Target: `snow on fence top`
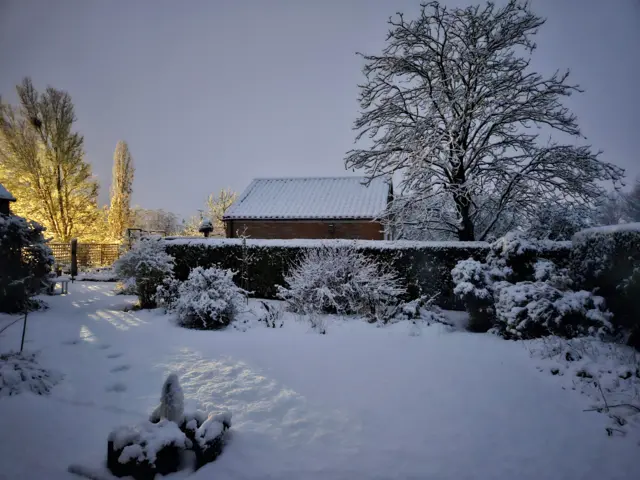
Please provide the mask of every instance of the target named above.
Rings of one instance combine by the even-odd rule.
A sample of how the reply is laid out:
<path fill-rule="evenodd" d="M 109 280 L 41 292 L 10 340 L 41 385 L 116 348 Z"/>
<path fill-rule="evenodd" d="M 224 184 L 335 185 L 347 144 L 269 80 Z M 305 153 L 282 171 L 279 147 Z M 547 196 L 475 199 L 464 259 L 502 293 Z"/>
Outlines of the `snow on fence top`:
<path fill-rule="evenodd" d="M 0 199 L 4 200 L 15 201 L 16 201 L 15 197 L 1 184 L 0 185 Z"/>
<path fill-rule="evenodd" d="M 640 232 L 640 221 L 635 223 L 629 223 L 596 227 L 585 229 L 578 232 L 574 235 L 573 240 L 578 240 L 583 238 L 587 236 L 603 234 L 609 234 L 623 232 Z"/>
<path fill-rule="evenodd" d="M 490 243 L 484 242 L 437 241 L 413 241 L 403 240 L 387 241 L 365 240 L 327 239 L 247 239 L 247 246 L 258 248 L 272 247 L 293 248 L 307 248 L 325 246 L 337 247 L 354 246 L 358 248 L 385 249 L 394 249 L 427 248 L 435 249 L 456 248 L 488 248 Z M 164 241 L 169 245 L 190 245 L 205 246 L 211 248 L 218 248 L 231 245 L 242 245 L 242 239 L 232 239 L 189 237 L 165 237 Z"/>
<path fill-rule="evenodd" d="M 223 220 L 242 219 L 374 219 L 386 209 L 390 191 L 390 184 L 383 178 L 374 178 L 368 186 L 364 185 L 365 177 L 355 176 L 351 177 L 279 178 L 256 178 L 225 213 Z"/>

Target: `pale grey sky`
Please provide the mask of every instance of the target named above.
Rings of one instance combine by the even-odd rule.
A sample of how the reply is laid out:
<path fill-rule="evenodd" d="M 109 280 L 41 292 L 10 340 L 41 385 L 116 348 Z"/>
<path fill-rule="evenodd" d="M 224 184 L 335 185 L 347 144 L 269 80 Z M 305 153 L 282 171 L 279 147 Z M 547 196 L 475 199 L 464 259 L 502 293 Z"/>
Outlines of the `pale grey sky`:
<path fill-rule="evenodd" d="M 69 91 L 75 103 L 79 130 L 84 134 L 87 156 L 101 184 L 101 202 L 107 201 L 114 148 L 119 139 L 128 141 L 136 165 L 133 202 L 147 208 L 163 208 L 185 216 L 195 213 L 209 193 L 228 186 L 240 192 L 256 176 L 342 175 L 344 153 L 353 146 L 352 122 L 357 117 L 357 84 L 362 80 L 361 61 L 354 52 L 378 53 L 387 32 L 386 19 L 398 10 L 410 15 L 418 9 L 419 1 L 395 0 L 195 0 L 181 1 L 137 0 L 0 0 L 0 93 L 6 100 L 15 101 L 14 85 L 28 74 L 39 89 L 49 85 Z M 603 158 L 627 168 L 631 179 L 640 174 L 640 92 L 640 0 L 532 0 L 533 9 L 549 19 L 538 36 L 535 67 L 544 72 L 570 67 L 573 79 L 587 91 L 567 101 L 578 116 L 584 133 L 595 148 L 604 150 Z M 474 0 L 443 0 L 448 5 L 467 5 Z"/>

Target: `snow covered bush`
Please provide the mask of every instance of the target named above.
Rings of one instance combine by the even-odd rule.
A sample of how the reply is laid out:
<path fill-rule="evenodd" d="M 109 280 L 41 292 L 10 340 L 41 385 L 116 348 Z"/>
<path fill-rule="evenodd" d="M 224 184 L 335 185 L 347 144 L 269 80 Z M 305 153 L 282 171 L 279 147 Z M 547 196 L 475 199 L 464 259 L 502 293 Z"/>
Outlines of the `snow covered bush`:
<path fill-rule="evenodd" d="M 295 264 L 285 279 L 286 287 L 278 286 L 279 297 L 283 299 L 294 312 L 305 314 L 319 313 L 356 314 L 362 315 L 373 321 L 380 320 L 387 321 L 389 313 L 399 302 L 406 291 L 395 271 L 388 267 L 384 267 L 355 249 L 348 247 L 338 248 L 323 246 L 318 248 L 307 250 Z"/>
<path fill-rule="evenodd" d="M 0 271 L 0 311 L 9 313 L 13 313 L 21 311 L 30 304 L 30 296 L 39 292 L 43 286 L 54 262 L 52 252 L 43 235 L 45 228 L 37 222 L 27 220 L 22 217 L 12 215 L 0 214 L 0 260 L 2 264 Z"/>
<path fill-rule="evenodd" d="M 164 307 L 165 311 L 171 311 L 173 308 L 179 297 L 179 287 L 182 283 L 180 281 L 172 277 L 166 277 L 161 284 L 157 288 L 155 297 L 156 303 L 159 306 Z"/>
<path fill-rule="evenodd" d="M 585 291 L 571 291 L 573 283 L 567 269 L 558 267 L 552 260 L 538 257 L 545 251 L 544 242 L 526 239 L 521 233 L 511 233 L 493 242 L 485 262 L 469 260 L 459 262 L 451 274 L 455 285 L 454 292 L 463 302 L 470 316 L 469 330 L 486 331 L 493 327 L 506 338 L 533 338 L 552 334 L 567 337 L 598 333 L 603 334 L 611 332 L 611 314 L 604 308 L 604 299 Z"/>
<path fill-rule="evenodd" d="M 174 262 L 174 258 L 166 253 L 163 241 L 156 237 L 145 237 L 136 242 L 130 250 L 115 262 L 114 267 L 117 276 L 122 282 L 126 282 L 130 279 L 135 279 L 136 292 L 139 298 L 141 308 L 152 308 L 156 306 L 155 297 L 157 288 L 167 277 L 171 276 Z"/>
<path fill-rule="evenodd" d="M 191 272 L 186 280 L 178 287 L 178 298 L 172 306 L 171 311 L 177 314 L 180 324 L 185 327 L 203 329 L 218 329 L 227 326 L 234 318 L 245 302 L 244 291 L 233 283 L 234 272 L 213 267 L 206 269 L 197 266 Z"/>
<path fill-rule="evenodd" d="M 586 291 L 562 291 L 547 283 L 526 281 L 513 284 L 503 282 L 497 290 L 497 296 L 495 305 L 496 327 L 505 338 L 524 339 L 555 335 L 566 338 L 587 335 L 605 335 L 611 331 L 611 315 L 604 307 L 604 299 Z"/>
<path fill-rule="evenodd" d="M 54 385 L 61 381 L 62 375 L 56 372 L 47 370 L 43 368 L 38 364 L 35 354 L 17 353 L 0 355 L 0 397 L 15 395 L 27 391 L 40 395 L 48 394 Z"/>
<path fill-rule="evenodd" d="M 572 274 L 580 288 L 593 291 L 605 298 L 608 306 L 614 314 L 614 322 L 616 329 L 628 336 L 628 343 L 640 350 L 640 269 L 640 223 L 635 223 L 588 229 L 580 232 L 574 236 L 570 267 Z"/>
<path fill-rule="evenodd" d="M 455 285 L 454 294 L 462 300 L 469 315 L 468 329 L 472 331 L 481 332 L 487 331 L 493 326 L 495 314 L 494 310 L 493 285 L 500 277 L 499 270 L 492 271 L 489 265 L 472 259 L 459 261 L 451 273 Z"/>

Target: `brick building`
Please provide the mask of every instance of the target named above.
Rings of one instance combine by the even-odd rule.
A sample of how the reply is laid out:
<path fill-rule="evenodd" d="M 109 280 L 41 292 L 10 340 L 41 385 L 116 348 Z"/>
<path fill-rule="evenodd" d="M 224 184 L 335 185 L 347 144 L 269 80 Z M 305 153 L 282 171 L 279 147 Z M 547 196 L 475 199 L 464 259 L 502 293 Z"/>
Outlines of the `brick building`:
<path fill-rule="evenodd" d="M 10 203 L 16 201 L 12 194 L 0 183 L 0 214 L 10 214 Z"/>
<path fill-rule="evenodd" d="M 265 178 L 255 179 L 227 211 L 223 217 L 227 238 L 234 238 L 244 231 L 250 238 L 268 239 L 326 239 L 330 238 L 382 240 L 390 237 L 381 223 L 376 219 L 386 208 L 393 195 L 391 184 L 384 178 L 375 179 L 366 187 L 363 177 L 318 177 L 314 178 Z"/>

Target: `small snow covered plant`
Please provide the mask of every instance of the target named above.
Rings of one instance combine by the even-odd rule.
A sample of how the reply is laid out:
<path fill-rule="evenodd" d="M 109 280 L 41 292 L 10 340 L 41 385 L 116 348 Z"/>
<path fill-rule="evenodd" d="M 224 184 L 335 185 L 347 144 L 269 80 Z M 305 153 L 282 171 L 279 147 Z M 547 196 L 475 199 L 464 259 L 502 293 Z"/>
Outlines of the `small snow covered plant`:
<path fill-rule="evenodd" d="M 373 321 L 380 320 L 386 321 L 389 313 L 406 292 L 394 270 L 377 263 L 352 247 L 344 248 L 323 246 L 307 250 L 294 265 L 290 273 L 285 278 L 286 287 L 278 286 L 278 296 L 287 302 L 290 309 L 297 313 L 306 314 L 322 313 L 355 314 L 363 315 Z"/>
<path fill-rule="evenodd" d="M 156 306 L 155 296 L 158 286 L 162 284 L 165 278 L 171 276 L 174 262 L 174 258 L 166 253 L 164 243 L 160 238 L 151 237 L 141 239 L 125 254 L 116 261 L 114 268 L 117 276 L 124 282 L 131 278 L 135 279 L 136 289 L 142 308 L 152 308 Z"/>
<path fill-rule="evenodd" d="M 180 325 L 191 328 L 210 329 L 218 329 L 227 326 L 234 318 L 244 303 L 244 291 L 235 285 L 233 281 L 234 272 L 213 267 L 206 269 L 197 266 L 190 273 L 187 279 L 178 288 L 178 298 L 170 309 L 179 316 Z"/>
<path fill-rule="evenodd" d="M 462 300 L 469 315 L 469 320 L 468 329 L 472 331 L 486 331 L 492 327 L 494 321 L 493 294 L 492 286 L 497 275 L 491 275 L 490 270 L 487 264 L 471 259 L 459 261 L 452 271 L 452 277 L 455 285 L 454 290 L 454 294 Z"/>

